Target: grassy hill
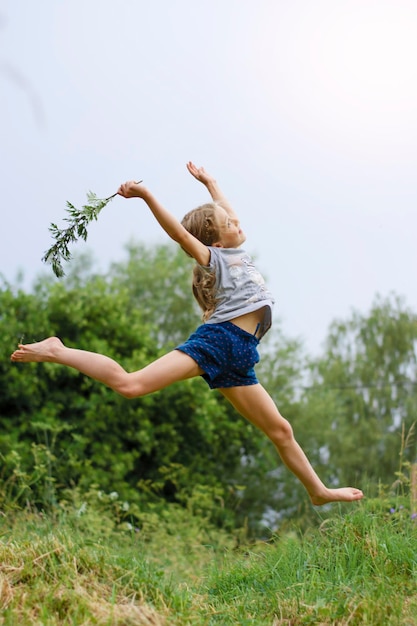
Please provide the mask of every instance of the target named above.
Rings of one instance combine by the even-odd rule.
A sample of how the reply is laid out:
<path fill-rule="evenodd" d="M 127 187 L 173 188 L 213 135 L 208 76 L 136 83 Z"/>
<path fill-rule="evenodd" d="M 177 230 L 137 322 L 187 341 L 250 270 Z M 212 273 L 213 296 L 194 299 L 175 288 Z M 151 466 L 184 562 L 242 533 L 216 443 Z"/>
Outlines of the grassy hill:
<path fill-rule="evenodd" d="M 102 508 L 84 503 L 77 507 L 60 507 L 46 515 L 32 510 L 4 511 L 0 520 L 0 624 L 6 626 L 60 625 L 157 626 L 250 625 L 258 626 L 339 625 L 412 626 L 417 624 L 417 521 L 407 498 L 381 498 L 336 508 L 316 527 L 300 533 L 295 526 L 278 532 L 265 541 L 248 541 L 243 530 L 232 534 L 216 529 L 204 519 L 174 505 L 167 506 L 166 511 L 144 513 L 139 528 L 119 519 L 109 501 Z"/>

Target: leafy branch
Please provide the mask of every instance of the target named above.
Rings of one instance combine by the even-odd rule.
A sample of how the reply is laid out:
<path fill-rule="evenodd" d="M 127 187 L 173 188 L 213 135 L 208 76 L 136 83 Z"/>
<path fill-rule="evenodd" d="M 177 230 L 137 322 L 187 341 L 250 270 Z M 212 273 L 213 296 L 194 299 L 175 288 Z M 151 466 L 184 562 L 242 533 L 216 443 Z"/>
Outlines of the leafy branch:
<path fill-rule="evenodd" d="M 69 248 L 70 244 L 75 242 L 80 238 L 86 241 L 88 236 L 87 225 L 94 220 L 97 220 L 99 213 L 117 194 L 116 193 L 105 199 L 100 199 L 91 191 L 87 193 L 88 203 L 79 210 L 74 205 L 67 201 L 67 206 L 66 210 L 69 216 L 63 219 L 69 224 L 67 228 L 59 229 L 55 223 L 51 223 L 49 229 L 55 242 L 48 250 L 42 258 L 43 262 L 51 264 L 54 274 L 59 278 L 65 275 L 62 265 L 62 261 L 69 261 L 72 255 Z"/>

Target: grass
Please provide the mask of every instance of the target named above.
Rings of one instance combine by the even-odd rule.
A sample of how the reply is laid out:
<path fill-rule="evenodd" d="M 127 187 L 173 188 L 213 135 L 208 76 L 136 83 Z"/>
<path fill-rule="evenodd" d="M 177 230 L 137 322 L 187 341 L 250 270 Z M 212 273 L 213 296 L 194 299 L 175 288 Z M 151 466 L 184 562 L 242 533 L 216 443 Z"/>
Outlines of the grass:
<path fill-rule="evenodd" d="M 247 552 L 246 559 L 232 559 L 218 573 L 210 591 L 218 607 L 224 607 L 217 624 L 372 624 L 384 626 L 390 624 L 417 624 L 417 598 L 416 594 L 417 552 L 415 548 L 416 533 L 414 529 L 392 524 L 383 516 L 373 514 L 361 507 L 355 513 L 329 519 L 319 530 L 311 531 L 302 537 L 292 534 Z M 229 620 L 230 607 L 234 607 L 234 616 Z"/>
<path fill-rule="evenodd" d="M 106 625 L 117 626 L 174 626 L 248 625 L 255 626 L 340 625 L 411 626 L 417 624 L 417 526 L 406 506 L 380 499 L 356 504 L 343 513 L 341 509 L 316 528 L 303 533 L 289 529 L 265 542 L 249 543 L 213 528 L 208 522 L 178 507 L 169 506 L 165 512 L 144 514 L 140 531 L 100 510 L 63 510 L 47 516 L 29 510 L 4 512 L 0 524 L 0 624 L 6 626 Z"/>

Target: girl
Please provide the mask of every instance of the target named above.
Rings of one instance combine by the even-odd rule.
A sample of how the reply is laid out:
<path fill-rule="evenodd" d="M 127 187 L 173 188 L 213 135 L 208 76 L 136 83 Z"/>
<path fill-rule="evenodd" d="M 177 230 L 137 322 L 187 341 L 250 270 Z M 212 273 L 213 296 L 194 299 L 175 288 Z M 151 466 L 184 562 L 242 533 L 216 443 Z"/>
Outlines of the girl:
<path fill-rule="evenodd" d="M 155 392 L 175 382 L 201 375 L 212 388 L 218 389 L 239 413 L 264 432 L 274 444 L 283 462 L 301 480 L 314 506 L 336 501 L 354 501 L 363 498 L 362 490 L 348 487 L 329 490 L 314 471 L 306 456 L 294 438 L 291 425 L 280 414 L 272 399 L 256 378 L 254 366 L 259 360 L 257 345 L 270 326 L 273 299 L 248 255 L 240 248 L 246 238 L 235 213 L 218 186 L 216 180 L 203 169 L 190 162 L 186 165 L 189 172 L 207 188 L 213 202 L 201 206 L 187 214 L 181 223 L 165 209 L 143 185 L 130 181 L 121 185 L 117 193 L 126 198 L 139 197 L 145 202 L 161 226 L 196 262 L 193 279 L 193 292 L 203 311 L 203 323 L 188 340 L 175 349 L 139 371 L 128 373 L 115 361 L 104 355 L 66 347 L 58 338 L 52 337 L 36 343 L 25 345 L 21 344 L 11 357 L 14 362 L 52 362 L 69 366 L 103 383 L 127 398 L 134 398 Z"/>

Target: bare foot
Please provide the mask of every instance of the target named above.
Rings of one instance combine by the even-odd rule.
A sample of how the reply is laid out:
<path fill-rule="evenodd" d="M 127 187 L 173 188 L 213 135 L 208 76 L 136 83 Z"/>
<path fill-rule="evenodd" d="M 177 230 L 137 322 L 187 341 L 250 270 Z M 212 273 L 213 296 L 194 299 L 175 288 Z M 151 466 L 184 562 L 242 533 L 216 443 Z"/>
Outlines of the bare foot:
<path fill-rule="evenodd" d="M 56 355 L 60 348 L 64 347 L 61 341 L 56 337 L 51 337 L 42 341 L 30 344 L 19 344 L 17 349 L 11 356 L 11 360 L 17 362 L 41 362 L 54 361 Z"/>
<path fill-rule="evenodd" d="M 326 492 L 325 492 L 319 496 L 310 496 L 312 501 L 313 505 L 318 506 L 333 502 L 350 502 L 362 499 L 364 494 L 361 490 L 354 488 L 347 487 L 347 488 L 330 489 L 326 489 Z"/>

